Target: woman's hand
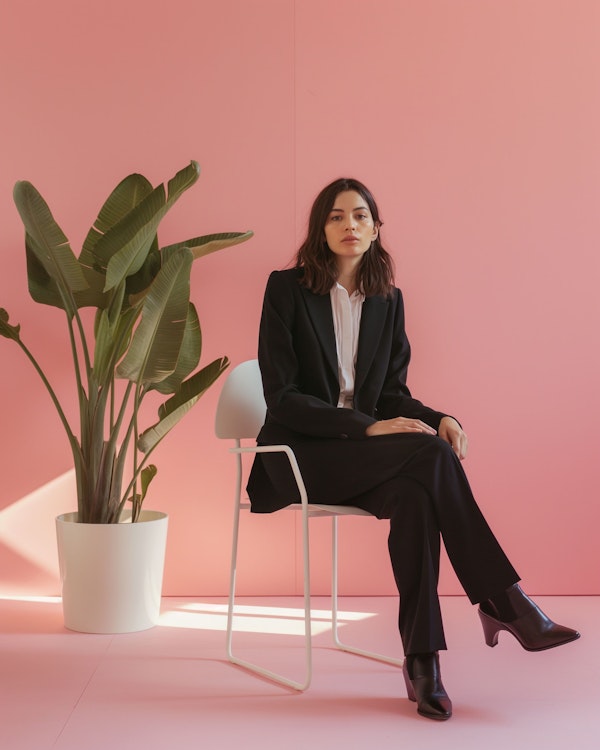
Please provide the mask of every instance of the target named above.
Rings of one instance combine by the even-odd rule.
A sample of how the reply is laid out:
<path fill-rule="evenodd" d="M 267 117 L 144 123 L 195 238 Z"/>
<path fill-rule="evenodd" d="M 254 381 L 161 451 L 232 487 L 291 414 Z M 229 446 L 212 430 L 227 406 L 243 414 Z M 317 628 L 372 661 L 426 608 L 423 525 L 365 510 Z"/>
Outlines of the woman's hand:
<path fill-rule="evenodd" d="M 467 436 L 455 419 L 446 415 L 441 420 L 438 431 L 439 436 L 451 445 L 458 458 L 462 460 L 466 457 L 468 446 Z"/>
<path fill-rule="evenodd" d="M 401 433 L 417 433 L 433 435 L 437 435 L 450 444 L 458 458 L 462 460 L 466 457 L 468 446 L 467 436 L 458 423 L 454 418 L 447 416 L 442 418 L 437 432 L 431 427 L 420 420 L 401 417 L 378 421 L 372 424 L 365 430 L 368 437 Z"/>
<path fill-rule="evenodd" d="M 418 433 L 436 435 L 436 431 L 431 427 L 420 420 L 401 417 L 378 421 L 370 425 L 366 430 L 366 436 L 386 435 L 400 433 Z"/>

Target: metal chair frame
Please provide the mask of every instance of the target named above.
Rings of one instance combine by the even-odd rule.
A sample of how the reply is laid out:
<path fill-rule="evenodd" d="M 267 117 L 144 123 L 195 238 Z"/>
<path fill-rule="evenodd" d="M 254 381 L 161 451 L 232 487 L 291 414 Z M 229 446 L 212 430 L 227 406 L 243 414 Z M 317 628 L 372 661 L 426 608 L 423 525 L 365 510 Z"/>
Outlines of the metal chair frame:
<path fill-rule="evenodd" d="M 218 438 L 233 438 L 236 446 L 229 450 L 236 456 L 236 476 L 233 533 L 229 590 L 226 646 L 229 661 L 252 672 L 298 691 L 305 691 L 312 681 L 312 652 L 309 521 L 312 517 L 332 517 L 332 585 L 331 589 L 332 611 L 332 634 L 334 646 L 344 651 L 381 662 L 401 667 L 403 660 L 354 647 L 342 642 L 339 636 L 338 616 L 338 517 L 343 516 L 373 516 L 365 510 L 353 506 L 318 504 L 310 503 L 302 476 L 293 450 L 287 445 L 278 445 L 242 447 L 241 440 L 255 438 L 266 414 L 266 410 L 257 360 L 249 360 L 238 365 L 230 374 L 222 390 L 217 410 L 216 433 Z M 295 510 L 301 512 L 302 533 L 305 661 L 304 679 L 296 680 L 264 668 L 259 665 L 236 656 L 233 651 L 233 635 L 240 515 L 241 509 L 250 509 L 250 503 L 242 500 L 243 454 L 269 453 L 278 452 L 286 455 L 298 488 L 301 502 L 292 504 L 281 510 Z"/>

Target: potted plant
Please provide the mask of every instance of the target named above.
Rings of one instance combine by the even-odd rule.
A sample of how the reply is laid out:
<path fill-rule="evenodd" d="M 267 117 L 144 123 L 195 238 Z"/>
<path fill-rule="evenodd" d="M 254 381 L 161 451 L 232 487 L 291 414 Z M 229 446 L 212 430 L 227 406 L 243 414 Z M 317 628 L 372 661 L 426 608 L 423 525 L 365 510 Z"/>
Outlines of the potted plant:
<path fill-rule="evenodd" d="M 77 257 L 41 195 L 30 182 L 17 182 L 13 196 L 26 231 L 25 245 L 29 291 L 35 302 L 63 309 L 72 356 L 78 405 L 78 425 L 71 423 L 43 369 L 21 338 L 20 325 L 10 324 L 8 312 L 0 308 L 0 334 L 20 346 L 48 390 L 68 439 L 73 456 L 77 493 L 77 512 L 57 518 L 65 624 L 72 629 L 111 632 L 149 628 L 157 618 L 162 580 L 162 561 L 149 582 L 149 563 L 141 561 L 141 582 L 133 578 L 133 565 L 142 552 L 137 546 L 144 530 L 163 525 L 157 536 L 163 559 L 167 516 L 141 508 L 157 468 L 148 460 L 163 439 L 229 365 L 225 356 L 199 369 L 201 333 L 197 312 L 190 300 L 190 274 L 194 259 L 249 239 L 253 233 L 223 233 L 198 237 L 159 248 L 157 232 L 160 222 L 179 197 L 197 181 L 200 167 L 193 161 L 169 181 L 154 188 L 142 174 L 130 174 L 109 194 Z M 101 584 L 98 571 L 89 570 L 92 580 L 75 581 L 81 572 L 88 572 L 93 532 L 100 534 L 99 564 L 108 574 L 106 582 Z M 119 596 L 127 606 L 137 597 L 142 611 L 108 621 L 105 611 Z M 152 394 L 166 397 L 151 424 L 142 425 L 144 400 Z M 84 538 L 75 542 L 76 559 L 73 570 L 61 545 L 76 533 Z M 108 589 L 126 578 L 127 591 L 116 595 Z M 124 551 L 118 551 L 108 534 L 124 541 Z M 99 609 L 100 624 L 94 623 L 91 609 Z M 85 596 L 82 612 L 78 612 L 78 597 Z M 84 314 L 84 308 L 92 308 L 93 319 Z M 148 590 L 153 593 L 153 605 L 148 605 Z"/>

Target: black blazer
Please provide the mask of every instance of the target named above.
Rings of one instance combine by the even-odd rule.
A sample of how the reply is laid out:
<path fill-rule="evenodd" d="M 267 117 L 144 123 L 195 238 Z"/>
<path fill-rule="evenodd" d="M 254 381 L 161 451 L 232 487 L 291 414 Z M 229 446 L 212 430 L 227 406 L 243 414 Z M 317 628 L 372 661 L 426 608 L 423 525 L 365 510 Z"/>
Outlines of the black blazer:
<path fill-rule="evenodd" d="M 359 485 L 376 486 L 382 479 L 377 475 L 371 477 L 364 451 L 357 441 L 369 440 L 368 447 L 376 450 L 380 459 L 383 438 L 366 438 L 366 428 L 377 420 L 401 416 L 421 419 L 437 430 L 444 414 L 430 409 L 411 396 L 405 382 L 410 356 L 410 348 L 404 329 L 404 314 L 401 292 L 396 288 L 390 297 L 373 296 L 365 299 L 362 311 L 355 374 L 354 409 L 338 408 L 339 389 L 336 345 L 330 294 L 316 295 L 300 285 L 298 270 L 272 272 L 266 288 L 259 335 L 259 360 L 267 408 L 266 420 L 258 436 L 258 444 L 287 444 L 294 450 L 310 495 L 317 502 L 331 502 L 332 489 L 341 494 L 340 475 L 345 475 L 350 486 L 343 494 L 353 498 Z M 286 459 L 280 454 L 268 453 L 255 456 L 247 487 L 253 512 L 268 513 L 299 500 L 296 486 Z M 348 464 L 360 469 L 360 483 L 348 470 Z M 391 461 L 395 463 L 401 457 L 395 442 Z"/>
<path fill-rule="evenodd" d="M 430 409 L 411 396 L 405 381 L 411 352 L 404 328 L 404 311 L 401 291 L 395 288 L 391 297 L 372 296 L 365 299 L 362 310 L 355 376 L 354 409 L 337 408 L 339 393 L 337 355 L 330 294 L 316 295 L 299 284 L 299 270 L 273 271 L 267 283 L 260 327 L 258 356 L 268 411 L 265 423 L 258 437 L 260 444 L 281 443 L 292 444 L 303 437 L 333 439 L 366 439 L 365 429 L 377 420 L 401 416 L 420 419 L 437 430 L 444 414 Z"/>

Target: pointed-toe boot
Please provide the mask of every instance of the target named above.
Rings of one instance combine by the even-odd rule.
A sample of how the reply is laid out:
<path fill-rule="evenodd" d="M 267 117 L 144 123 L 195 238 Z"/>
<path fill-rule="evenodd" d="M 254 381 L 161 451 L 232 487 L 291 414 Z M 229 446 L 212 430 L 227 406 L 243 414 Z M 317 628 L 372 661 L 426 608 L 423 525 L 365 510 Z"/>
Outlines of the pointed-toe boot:
<path fill-rule="evenodd" d="M 419 714 L 427 718 L 440 721 L 449 719 L 452 714 L 452 703 L 442 684 L 438 652 L 433 653 L 409 655 L 404 659 L 403 672 L 409 700 L 417 703 L 417 710 Z"/>
<path fill-rule="evenodd" d="M 547 617 L 541 609 L 522 591 L 519 585 L 515 584 L 502 595 L 502 608 L 494 598 L 482 602 L 479 607 L 479 616 L 483 627 L 486 644 L 491 647 L 497 646 L 499 632 L 504 630 L 512 634 L 524 649 L 531 651 L 540 651 L 559 646 L 578 639 L 581 635 L 576 630 L 555 623 Z"/>

